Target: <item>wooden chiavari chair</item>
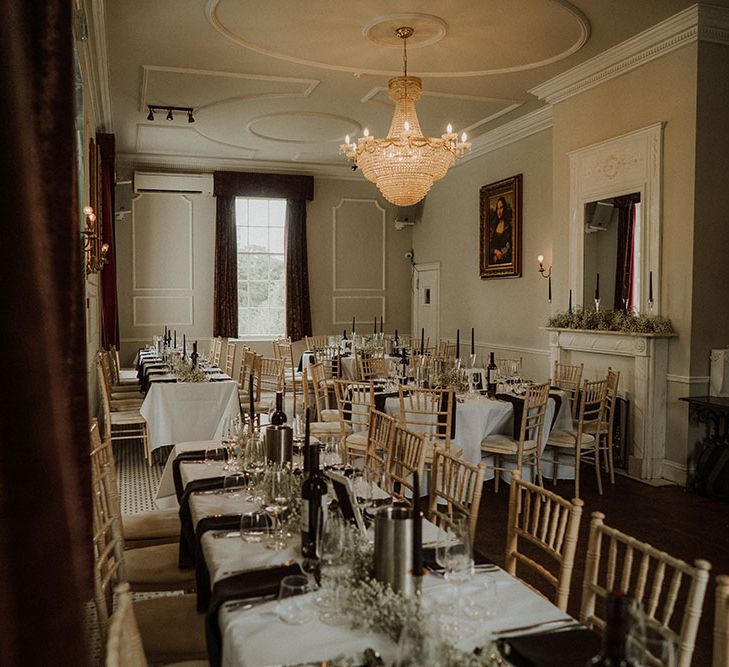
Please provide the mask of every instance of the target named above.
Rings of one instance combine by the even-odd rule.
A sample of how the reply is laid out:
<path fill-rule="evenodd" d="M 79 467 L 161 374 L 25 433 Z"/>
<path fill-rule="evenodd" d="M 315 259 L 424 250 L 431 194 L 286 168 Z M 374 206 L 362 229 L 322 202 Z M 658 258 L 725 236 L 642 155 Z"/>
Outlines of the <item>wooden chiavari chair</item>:
<path fill-rule="evenodd" d="M 330 407 L 330 387 L 334 388 L 330 380 L 326 375 L 325 365 L 318 363 L 310 365 L 307 369 L 309 373 L 312 392 L 313 393 L 318 420 L 326 422 L 338 422 L 340 417 L 338 409 L 334 409 Z"/>
<path fill-rule="evenodd" d="M 316 335 L 314 336 L 306 336 L 305 339 L 306 345 L 306 349 L 310 351 L 315 351 L 329 346 L 329 335 Z"/>
<path fill-rule="evenodd" d="M 504 377 L 510 377 L 521 373 L 522 363 L 522 357 L 518 357 L 514 358 L 495 358 L 494 361 L 497 367 L 499 376 Z"/>
<path fill-rule="evenodd" d="M 293 348 L 291 340 L 287 338 L 278 340 L 273 342 L 274 357 L 283 360 L 284 364 L 284 370 L 285 390 L 286 394 L 292 397 L 294 415 L 297 415 L 297 397 L 302 395 L 303 391 L 302 378 L 301 374 L 297 370 L 293 355 Z"/>
<path fill-rule="evenodd" d="M 474 465 L 454 456 L 437 446 L 434 452 L 430 485 L 428 519 L 437 525 L 452 525 L 454 516 L 459 515 L 468 517 L 469 528 L 472 539 L 474 537 L 479 513 L 485 470 L 485 464 Z"/>
<path fill-rule="evenodd" d="M 247 413 L 249 411 L 250 397 L 251 390 L 253 390 L 255 400 L 256 353 L 248 347 L 244 347 L 241 357 L 241 363 L 238 371 L 237 378 L 239 398 L 242 410 Z M 251 375 L 255 376 L 251 387 Z"/>
<path fill-rule="evenodd" d="M 349 459 L 365 457 L 367 450 L 370 410 L 375 407 L 374 398 L 374 387 L 372 382 L 341 380 L 335 380 L 335 390 L 340 420 L 340 432 L 347 455 Z"/>
<path fill-rule="evenodd" d="M 112 410 L 122 410 L 139 408 L 144 400 L 144 396 L 139 390 L 138 384 L 131 384 L 119 385 L 115 383 L 113 371 L 114 366 L 112 354 L 108 351 L 104 350 L 100 350 L 97 354 L 97 361 L 100 363 L 104 381 L 108 391 Z"/>
<path fill-rule="evenodd" d="M 104 438 L 110 438 L 112 442 L 126 440 L 140 440 L 143 444 L 145 455 L 148 465 L 152 465 L 152 460 L 147 423 L 143 416 L 139 413 L 139 409 L 120 410 L 112 411 L 109 394 L 100 361 L 97 361 L 97 372 L 98 384 L 101 396 L 101 400 L 104 431 Z"/>
<path fill-rule="evenodd" d="M 215 337 L 212 348 L 212 354 L 210 360 L 213 365 L 217 367 L 219 365 L 222 354 L 223 341 L 222 337 Z"/>
<path fill-rule="evenodd" d="M 391 416 L 372 408 L 370 412 L 367 447 L 364 469 L 376 478 L 381 479 L 386 470 L 386 463 L 391 445 L 393 429 L 396 423 Z"/>
<path fill-rule="evenodd" d="M 492 434 L 484 438 L 481 443 L 482 454 L 492 455 L 494 459 L 494 466 L 489 466 L 495 471 L 495 492 L 499 489 L 499 472 L 512 470 L 502 465 L 502 457 L 506 456 L 514 459 L 519 476 L 523 478 L 523 467 L 525 463 L 532 467 L 532 480 L 536 469 L 539 486 L 543 485 L 541 466 L 541 447 L 547 403 L 549 396 L 550 380 L 544 383 L 528 385 L 525 393 L 518 439 L 506 434 Z"/>
<path fill-rule="evenodd" d="M 515 472 L 511 478 L 505 559 L 505 569 L 513 576 L 521 577 L 517 571 L 518 566 L 523 567 L 537 575 L 556 592 L 552 602 L 560 609 L 566 612 L 570 590 L 570 586 L 583 507 L 583 501 L 579 499 L 569 501 L 539 486 L 524 480 Z M 528 554 L 518 550 L 522 541 L 531 547 Z M 544 555 L 547 565 L 542 564 L 534 547 L 539 548 L 539 553 Z M 538 590 L 525 581 L 526 584 L 541 594 Z"/>
<path fill-rule="evenodd" d="M 552 450 L 553 482 L 557 482 L 559 465 L 575 467 L 575 497 L 580 498 L 580 465 L 583 454 L 590 454 L 594 461 L 599 493 L 602 494 L 602 487 L 598 446 L 602 427 L 605 422 L 605 406 L 607 398 L 608 381 L 604 380 L 592 382 L 585 380 L 581 391 L 579 404 L 578 417 L 573 426 L 573 431 L 558 429 L 551 431 L 546 447 Z M 562 451 L 574 456 L 574 462 L 559 458 Z M 594 434 L 586 432 L 585 425 L 594 421 Z"/>
<path fill-rule="evenodd" d="M 577 398 L 580 387 L 584 365 L 583 363 L 577 364 L 565 364 L 555 360 L 555 369 L 552 381 L 553 386 L 557 387 L 567 392 L 570 402 L 571 412 L 574 419 L 577 412 Z"/>
<path fill-rule="evenodd" d="M 275 404 L 275 398 L 276 392 L 285 392 L 284 369 L 284 363 L 282 359 L 278 359 L 256 356 L 254 364 L 255 409 L 257 413 L 268 412 L 271 407 Z"/>
<path fill-rule="evenodd" d="M 580 615 L 580 621 L 589 627 L 600 630 L 605 626 L 602 603 L 612 592 L 619 592 L 629 596 L 642 606 L 648 628 L 677 643 L 678 648 L 677 667 L 690 667 L 711 565 L 707 561 L 699 559 L 691 565 L 651 546 L 604 524 L 604 513 L 593 512 L 586 561 Z"/>
<path fill-rule="evenodd" d="M 446 339 L 441 339 L 439 342 L 434 356 L 438 359 L 445 360 L 451 359 L 455 359 L 456 355 L 456 343 L 451 343 Z"/>
<path fill-rule="evenodd" d="M 315 361 L 323 366 L 328 383 L 329 390 L 333 391 L 334 384 L 334 380 L 341 377 L 340 349 L 336 347 L 327 346 L 329 347 L 317 348 L 314 351 Z"/>
<path fill-rule="evenodd" d="M 236 342 L 227 342 L 226 347 L 226 353 L 225 366 L 224 370 L 226 374 L 230 377 L 234 377 L 234 370 L 236 351 Z"/>
<path fill-rule="evenodd" d="M 323 408 L 324 400 L 321 395 L 321 391 L 315 390 L 316 382 L 309 379 L 309 374 L 315 369 L 316 363 L 304 369 L 302 376 L 302 382 L 304 402 L 304 411 L 310 410 L 310 432 L 312 436 L 319 438 L 330 436 L 334 436 L 341 437 L 341 427 L 338 411 L 331 411 Z M 336 419 L 325 419 L 326 413 L 336 413 Z M 311 398 L 314 399 L 312 404 Z"/>
<path fill-rule="evenodd" d="M 358 377 L 364 381 L 380 379 L 388 376 L 388 366 L 387 361 L 382 355 L 372 356 L 365 356 L 358 353 L 357 359 L 358 371 Z"/>
<path fill-rule="evenodd" d="M 614 471 L 613 452 L 614 422 L 615 406 L 617 398 L 617 389 L 619 382 L 620 373 L 608 368 L 607 379 L 607 391 L 603 421 L 584 421 L 583 426 L 583 432 L 596 436 L 598 451 L 602 451 L 604 466 L 609 475 L 611 484 L 615 484 Z"/>
<path fill-rule="evenodd" d="M 716 580 L 715 610 L 714 625 L 713 667 L 729 667 L 729 576 L 725 575 L 719 575 Z"/>
<path fill-rule="evenodd" d="M 122 368 L 121 366 L 119 352 L 115 345 L 111 345 L 109 351 L 110 358 L 112 362 L 112 370 L 115 384 L 120 386 L 131 385 L 138 388 L 138 383 L 137 370 L 133 368 Z"/>
<path fill-rule="evenodd" d="M 390 448 L 385 461 L 386 478 L 390 488 L 386 490 L 397 500 L 412 506 L 413 480 L 413 474 L 417 472 L 422 481 L 426 451 L 425 434 L 412 432 L 399 423 L 395 423 L 392 431 Z"/>

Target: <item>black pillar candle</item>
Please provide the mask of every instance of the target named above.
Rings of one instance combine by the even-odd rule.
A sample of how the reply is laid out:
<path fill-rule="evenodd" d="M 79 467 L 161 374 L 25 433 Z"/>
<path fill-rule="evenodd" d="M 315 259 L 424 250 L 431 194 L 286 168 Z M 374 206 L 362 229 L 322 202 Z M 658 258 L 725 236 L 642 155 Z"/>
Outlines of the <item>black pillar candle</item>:
<path fill-rule="evenodd" d="M 253 422 L 255 415 L 255 408 L 254 385 L 254 376 L 252 372 L 249 375 L 249 414 L 251 422 Z"/>
<path fill-rule="evenodd" d="M 173 347 L 174 348 L 176 349 L 176 330 L 174 330 Z"/>
<path fill-rule="evenodd" d="M 421 332 L 420 349 L 420 353 L 423 354 L 424 354 L 424 328 L 421 328 Z"/>
<path fill-rule="evenodd" d="M 572 291 L 570 288 L 569 293 L 569 303 L 568 310 L 569 314 L 572 314 Z"/>
<path fill-rule="evenodd" d="M 470 351 L 471 355 L 475 355 L 475 331 L 473 327 L 472 326 L 471 333 L 471 346 Z"/>
<path fill-rule="evenodd" d="M 460 329 L 457 329 L 456 348 L 456 359 L 460 359 Z"/>
<path fill-rule="evenodd" d="M 398 334 L 398 329 L 395 329 L 395 333 L 394 336 L 396 341 L 400 340 L 399 339 Z"/>
<path fill-rule="evenodd" d="M 377 316 L 374 317 L 373 326 L 373 334 L 377 335 Z"/>
<path fill-rule="evenodd" d="M 548 280 L 548 300 L 551 304 L 552 298 L 552 286 L 551 275 L 549 275 Z"/>
<path fill-rule="evenodd" d="M 187 335 L 183 334 L 183 358 L 186 358 L 186 336 Z"/>
<path fill-rule="evenodd" d="M 596 282 L 595 295 L 594 299 L 599 300 L 600 298 L 600 277 L 599 273 L 597 273 Z"/>
<path fill-rule="evenodd" d="M 343 332 L 343 340 L 347 340 L 346 329 L 344 329 Z"/>
<path fill-rule="evenodd" d="M 653 287 L 652 274 L 652 270 L 649 274 L 649 302 L 653 302 Z"/>
<path fill-rule="evenodd" d="M 422 515 L 420 507 L 421 502 L 419 476 L 418 472 L 413 472 L 413 564 L 412 575 L 418 577 L 423 575 L 422 533 Z"/>
<path fill-rule="evenodd" d="M 352 322 L 352 334 L 353 338 L 356 330 L 355 323 L 355 321 L 356 321 L 354 316 L 353 315 Z"/>
<path fill-rule="evenodd" d="M 380 316 L 380 332 L 381 334 L 384 333 L 384 329 L 383 327 L 384 321 L 383 323 L 384 317 L 382 316 Z"/>

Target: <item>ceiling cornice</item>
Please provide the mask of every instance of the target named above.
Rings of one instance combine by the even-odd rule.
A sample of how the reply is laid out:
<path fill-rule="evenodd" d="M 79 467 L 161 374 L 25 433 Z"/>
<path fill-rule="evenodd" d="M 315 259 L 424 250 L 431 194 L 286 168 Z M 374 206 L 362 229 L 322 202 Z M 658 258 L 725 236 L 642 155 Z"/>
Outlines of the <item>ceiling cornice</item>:
<path fill-rule="evenodd" d="M 106 28 L 105 4 L 103 0 L 80 0 L 80 10 L 84 13 L 87 29 L 86 40 L 77 41 L 80 63 L 84 80 L 88 84 L 92 114 L 98 131 L 113 132 L 112 106 L 110 88 Z"/>
<path fill-rule="evenodd" d="M 546 105 L 538 109 L 526 114 L 479 136 L 472 141 L 472 150 L 456 163 L 453 168 L 500 148 L 552 127 L 553 121 L 552 106 Z"/>
<path fill-rule="evenodd" d="M 335 178 L 342 180 L 362 180 L 361 174 L 351 171 L 351 167 L 343 160 L 341 165 L 335 164 L 311 164 L 240 159 L 210 158 L 195 156 L 173 155 L 138 153 L 123 153 L 117 153 L 117 162 L 119 166 L 132 169 L 141 168 L 147 169 L 152 168 L 170 171 L 177 170 L 207 173 L 219 170 L 273 173 L 283 173 L 295 175 L 310 175 L 318 177 Z"/>
<path fill-rule="evenodd" d="M 533 88 L 529 92 L 550 104 L 558 103 L 685 46 L 700 41 L 729 45 L 729 9 L 698 3 L 684 10 L 625 41 Z"/>

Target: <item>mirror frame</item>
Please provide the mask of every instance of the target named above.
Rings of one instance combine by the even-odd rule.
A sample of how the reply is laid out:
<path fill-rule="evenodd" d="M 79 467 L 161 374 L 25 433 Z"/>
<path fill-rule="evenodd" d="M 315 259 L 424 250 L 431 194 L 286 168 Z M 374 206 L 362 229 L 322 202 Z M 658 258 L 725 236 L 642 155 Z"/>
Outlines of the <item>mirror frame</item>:
<path fill-rule="evenodd" d="M 570 168 L 570 225 L 569 282 L 576 305 L 584 302 L 584 239 L 585 205 L 590 202 L 637 192 L 641 196 L 640 299 L 640 314 L 648 313 L 649 274 L 653 276 L 653 308 L 650 314 L 661 314 L 661 227 L 663 132 L 665 123 L 661 122 L 617 137 L 569 152 Z"/>

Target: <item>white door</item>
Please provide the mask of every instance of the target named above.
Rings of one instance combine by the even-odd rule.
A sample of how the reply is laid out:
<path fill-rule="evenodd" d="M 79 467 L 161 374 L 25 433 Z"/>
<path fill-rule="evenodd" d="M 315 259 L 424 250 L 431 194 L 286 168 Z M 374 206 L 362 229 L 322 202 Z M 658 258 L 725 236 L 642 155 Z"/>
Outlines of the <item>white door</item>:
<path fill-rule="evenodd" d="M 435 263 L 416 265 L 413 277 L 413 342 L 418 344 L 422 329 L 424 329 L 424 335 L 429 340 L 429 347 L 437 346 L 439 339 L 439 296 L 440 264 Z"/>

